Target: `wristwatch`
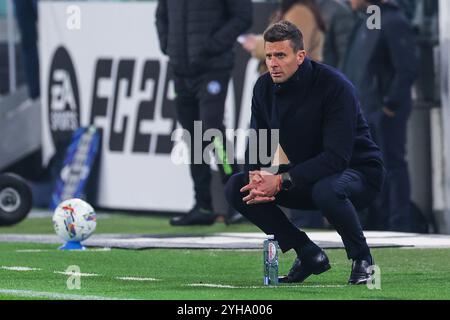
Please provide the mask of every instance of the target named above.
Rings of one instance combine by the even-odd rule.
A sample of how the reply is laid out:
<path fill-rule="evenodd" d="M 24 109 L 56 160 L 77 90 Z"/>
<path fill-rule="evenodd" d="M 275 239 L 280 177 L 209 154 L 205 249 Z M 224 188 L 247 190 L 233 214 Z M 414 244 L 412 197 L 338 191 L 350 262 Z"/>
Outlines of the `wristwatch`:
<path fill-rule="evenodd" d="M 289 172 L 286 172 L 281 174 L 281 190 L 287 191 L 291 189 L 293 187 L 293 183 L 290 175 Z"/>

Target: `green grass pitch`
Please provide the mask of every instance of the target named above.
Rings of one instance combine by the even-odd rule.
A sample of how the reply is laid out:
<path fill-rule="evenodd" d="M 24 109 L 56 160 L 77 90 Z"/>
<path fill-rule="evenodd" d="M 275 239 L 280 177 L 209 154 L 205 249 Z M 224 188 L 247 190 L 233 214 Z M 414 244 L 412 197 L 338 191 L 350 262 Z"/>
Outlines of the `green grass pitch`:
<path fill-rule="evenodd" d="M 312 276 L 301 284 L 265 288 L 262 284 L 262 252 L 253 250 L 190 250 L 168 249 L 132 250 L 113 249 L 108 251 L 90 250 L 83 252 L 63 252 L 57 250 L 57 245 L 18 243 L 0 243 L 0 299 L 78 299 L 82 298 L 97 299 L 181 299 L 194 300 L 223 299 L 312 299 L 450 299 L 450 249 L 411 249 L 399 248 L 373 249 L 374 258 L 381 271 L 381 289 L 370 290 L 365 286 L 350 286 L 346 284 L 350 270 L 350 263 L 347 259 L 344 250 L 325 250 L 330 258 L 332 267 L 330 271 L 318 276 Z M 227 227 L 220 222 L 212 227 L 176 228 L 168 226 L 167 218 L 139 217 L 113 215 L 109 218 L 99 220 L 97 233 L 164 233 L 205 234 L 217 232 L 258 231 L 255 227 L 249 224 Z M 27 219 L 20 225 L 10 228 L 1 228 L 0 233 L 54 233 L 48 218 Z M 71 290 L 67 288 L 68 275 L 62 274 L 70 265 L 77 265 L 81 271 L 80 289 Z M 280 275 L 287 272 L 294 258 L 294 253 L 280 254 Z M 25 267 L 36 269 L 32 271 L 19 271 L 10 267 Z M 143 278 L 148 281 L 136 281 Z"/>

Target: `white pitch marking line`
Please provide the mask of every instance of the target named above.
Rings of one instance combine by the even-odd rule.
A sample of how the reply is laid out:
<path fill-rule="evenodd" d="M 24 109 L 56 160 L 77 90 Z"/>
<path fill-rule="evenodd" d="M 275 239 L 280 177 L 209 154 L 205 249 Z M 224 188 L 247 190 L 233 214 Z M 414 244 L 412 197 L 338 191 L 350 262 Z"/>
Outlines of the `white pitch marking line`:
<path fill-rule="evenodd" d="M 115 279 L 119 280 L 130 281 L 160 281 L 160 279 L 153 278 L 149 278 L 133 277 L 116 277 Z"/>
<path fill-rule="evenodd" d="M 99 276 L 98 274 L 88 273 L 70 272 L 63 271 L 65 272 L 58 271 L 54 271 L 55 274 L 60 274 L 70 276 L 78 276 L 82 277 L 83 276 L 88 277 L 92 277 Z"/>
<path fill-rule="evenodd" d="M 249 289 L 270 288 L 343 288 L 348 286 L 342 285 L 290 285 L 268 286 L 236 286 L 219 284 L 195 283 L 193 284 L 188 284 L 185 286 L 198 287 L 204 287 L 219 288 L 240 289 Z"/>
<path fill-rule="evenodd" d="M 10 295 L 23 297 L 40 298 L 45 298 L 61 300 L 63 299 L 72 300 L 120 300 L 115 298 L 96 296 L 92 296 L 86 295 L 87 296 L 79 295 L 67 294 L 51 292 L 46 292 L 27 290 L 16 290 L 0 289 L 0 294 L 6 295 Z"/>
<path fill-rule="evenodd" d="M 109 247 L 105 247 L 103 248 L 96 248 L 85 250 L 83 251 L 86 252 L 104 252 L 111 251 L 111 248 Z"/>
<path fill-rule="evenodd" d="M 19 271 L 23 272 L 30 271 L 39 271 L 42 269 L 38 268 L 34 268 L 19 266 L 1 266 L 0 269 L 12 271 Z"/>
<path fill-rule="evenodd" d="M 206 284 L 200 283 L 195 283 L 193 284 L 188 284 L 185 286 L 198 287 L 204 287 L 221 288 L 243 288 L 241 287 L 233 286 L 229 285 L 215 284 L 210 284 L 204 283 Z"/>
<path fill-rule="evenodd" d="M 22 253 L 34 253 L 47 252 L 54 251 L 56 250 L 42 249 L 21 249 L 19 250 L 15 250 L 15 252 Z M 81 252 L 106 252 L 111 251 L 111 248 L 107 247 L 103 248 L 96 248 L 85 250 L 81 250 Z"/>
<path fill-rule="evenodd" d="M 261 288 L 340 288 L 349 287 L 346 285 L 300 285 L 302 284 L 296 285 L 286 285 L 280 284 L 282 285 L 274 286 L 249 286 L 244 288 L 256 288 L 254 289 Z M 242 288 L 244 287 L 239 287 Z"/>

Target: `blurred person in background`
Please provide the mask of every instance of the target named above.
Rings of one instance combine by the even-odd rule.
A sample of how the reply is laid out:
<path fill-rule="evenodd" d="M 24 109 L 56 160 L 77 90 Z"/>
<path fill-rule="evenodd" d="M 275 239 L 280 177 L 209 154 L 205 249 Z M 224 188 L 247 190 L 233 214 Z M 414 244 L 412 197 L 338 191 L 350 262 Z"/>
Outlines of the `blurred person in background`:
<path fill-rule="evenodd" d="M 173 71 L 176 96 L 175 102 L 178 121 L 185 130 L 189 131 L 191 137 L 194 138 L 194 121 L 201 121 L 203 132 L 209 129 L 219 129 L 225 138 L 223 121 L 225 102 L 229 82 L 234 62 L 234 56 L 233 47 L 238 37 L 250 28 L 252 21 L 252 0 L 159 0 L 156 13 L 156 25 L 162 52 L 169 56 L 169 65 Z M 186 214 L 172 218 L 170 222 L 172 226 L 195 225 L 210 225 L 215 222 L 216 216 L 213 211 L 210 187 L 211 178 L 210 165 L 204 162 L 195 163 L 194 150 L 190 150 L 191 159 L 190 170 L 194 185 L 195 199 L 195 206 Z M 217 162 L 224 184 L 232 174 L 238 171 L 236 164 L 232 164 L 226 157 Z M 215 137 L 213 141 L 216 149 L 216 154 L 227 154 L 225 147 L 227 143 Z M 233 223 L 242 221 L 242 216 L 230 208 L 226 223 Z M 210 143 L 205 141 L 199 158 L 203 159 L 203 150 Z M 194 146 L 194 140 L 189 145 Z"/>
<path fill-rule="evenodd" d="M 409 231 L 411 222 L 410 199 L 410 182 L 406 158 L 406 147 L 407 125 L 412 106 L 412 97 L 411 90 L 415 78 L 417 65 L 415 41 L 411 26 L 404 14 L 393 2 L 378 0 L 351 0 L 352 9 L 362 17 L 355 28 L 344 65 L 344 72 L 355 86 L 360 100 L 362 108 L 371 128 L 372 135 L 383 152 L 383 158 L 387 172 L 387 177 L 383 192 L 369 211 L 369 218 L 368 228 L 380 230 Z M 378 5 L 381 12 L 381 29 L 369 29 L 366 23 L 367 19 L 365 13 L 369 5 Z"/>
<path fill-rule="evenodd" d="M 355 16 L 349 6 L 337 0 L 316 0 L 318 5 L 326 27 L 325 37 L 323 49 L 323 62 L 336 68 L 341 69 L 345 58 L 346 51 L 348 47 L 349 40 L 356 22 Z"/>
<path fill-rule="evenodd" d="M 413 21 L 415 16 L 416 12 L 417 5 L 420 0 L 390 0 L 393 2 L 403 11 L 407 19 L 411 22 Z"/>
<path fill-rule="evenodd" d="M 38 0 L 17 0 L 12 1 L 15 17 L 20 36 L 21 58 L 24 68 L 25 81 L 28 95 L 27 98 L 20 107 L 27 106 L 38 107 L 36 103 L 40 96 L 40 78 L 39 67 L 38 42 Z M 33 185 L 36 182 L 40 182 L 46 179 L 48 172 L 42 166 L 42 150 L 39 149 L 14 162 L 10 167 L 4 169 L 4 171 L 16 173 L 20 175 Z M 47 195 L 35 194 L 33 187 L 33 205 L 44 206 L 48 203 Z"/>
<path fill-rule="evenodd" d="M 325 23 L 320 12 L 320 9 L 315 0 L 281 0 L 279 4 L 279 9 L 272 15 L 270 23 L 275 23 L 282 20 L 288 21 L 296 25 L 303 33 L 305 49 L 308 51 L 308 57 L 316 61 L 323 61 L 322 53 L 325 34 Z M 261 61 L 259 70 L 261 74 L 268 71 L 265 62 L 264 40 L 262 35 L 247 34 L 242 41 L 242 47 L 254 57 Z"/>
<path fill-rule="evenodd" d="M 37 22 L 38 18 L 37 5 L 38 0 L 19 0 L 15 1 L 12 1 L 14 5 L 16 18 L 21 37 L 21 43 L 23 59 L 25 70 L 26 81 L 30 99 L 35 100 L 40 96 L 39 62 L 37 44 L 38 37 L 37 30 Z"/>

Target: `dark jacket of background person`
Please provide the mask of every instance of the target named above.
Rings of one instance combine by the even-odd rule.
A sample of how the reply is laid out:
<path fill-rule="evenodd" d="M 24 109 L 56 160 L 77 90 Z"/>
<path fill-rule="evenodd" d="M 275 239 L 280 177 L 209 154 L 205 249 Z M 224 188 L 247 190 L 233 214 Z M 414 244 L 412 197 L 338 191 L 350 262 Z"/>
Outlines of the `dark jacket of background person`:
<path fill-rule="evenodd" d="M 414 18 L 416 10 L 416 7 L 419 1 L 417 0 L 392 0 L 404 13 L 408 20 L 412 22 L 412 21 Z"/>
<path fill-rule="evenodd" d="M 33 100 L 38 98 L 40 95 L 39 62 L 38 48 L 37 44 L 38 38 L 37 30 L 38 16 L 38 0 L 21 0 L 19 1 L 13 1 L 17 23 L 21 37 L 21 44 L 27 84 L 29 96 Z"/>
<path fill-rule="evenodd" d="M 280 144 L 291 162 L 292 167 L 289 171 L 295 185 L 301 189 L 306 188 L 323 178 L 343 171 L 348 168 L 356 169 L 365 175 L 369 184 L 380 191 L 383 181 L 383 165 L 381 152 L 370 136 L 369 127 L 361 112 L 353 86 L 344 76 L 330 67 L 313 61 L 307 58 L 289 80 L 280 84 L 274 84 L 269 73 L 262 75 L 255 84 L 252 105 L 251 129 L 279 129 Z M 246 171 L 261 169 L 261 163 L 251 163 L 252 157 L 248 148 Z"/>
<path fill-rule="evenodd" d="M 403 12 L 394 3 L 382 3 L 378 5 L 381 10 L 381 29 L 370 30 L 366 23 L 367 16 L 360 22 L 352 39 L 344 67 L 344 71 L 355 85 L 360 98 L 365 117 L 369 122 L 371 133 L 383 153 L 383 160 L 387 173 L 386 183 L 380 196 L 369 209 L 368 221 L 370 229 L 411 232 L 411 206 L 410 199 L 411 189 L 408 168 L 408 164 L 406 160 L 407 126 L 412 107 L 412 95 L 411 90 L 417 69 L 416 46 L 413 30 Z"/>
<path fill-rule="evenodd" d="M 344 65 L 343 71 L 355 86 L 359 95 L 362 108 L 367 115 L 373 112 L 380 111 L 384 106 L 393 111 L 403 111 L 412 105 L 411 89 L 416 73 L 416 49 L 413 31 L 405 16 L 396 5 L 389 3 L 380 4 L 381 12 L 381 30 L 368 30 L 366 23 L 367 16 L 361 19 L 355 28 Z"/>
<path fill-rule="evenodd" d="M 342 69 L 343 64 L 350 37 L 357 20 L 349 6 L 336 0 L 316 0 L 319 7 L 326 26 L 326 30 L 323 51 L 323 62 L 337 68 Z"/>
<path fill-rule="evenodd" d="M 251 0 L 159 0 L 156 15 L 156 24 L 162 52 L 169 56 L 171 65 L 175 73 L 182 76 L 194 76 L 202 73 L 206 70 L 225 69 L 232 70 L 234 58 L 233 47 L 237 37 L 251 26 L 252 20 L 252 5 Z"/>

